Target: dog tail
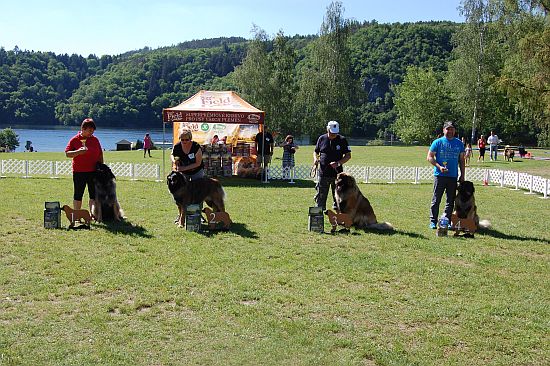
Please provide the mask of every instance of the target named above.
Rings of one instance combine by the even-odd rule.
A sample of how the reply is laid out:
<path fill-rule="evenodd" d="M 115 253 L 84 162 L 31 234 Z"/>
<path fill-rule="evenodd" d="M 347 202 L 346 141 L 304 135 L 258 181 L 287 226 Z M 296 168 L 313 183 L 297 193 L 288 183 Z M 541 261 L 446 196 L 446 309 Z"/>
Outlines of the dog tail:
<path fill-rule="evenodd" d="M 369 229 L 384 230 L 389 231 L 394 230 L 394 228 L 392 224 L 388 222 L 376 222 L 378 223 L 367 225 L 368 230 Z"/>
<path fill-rule="evenodd" d="M 484 219 L 479 221 L 479 228 L 486 229 L 490 228 L 491 226 L 491 222 L 488 220 Z"/>

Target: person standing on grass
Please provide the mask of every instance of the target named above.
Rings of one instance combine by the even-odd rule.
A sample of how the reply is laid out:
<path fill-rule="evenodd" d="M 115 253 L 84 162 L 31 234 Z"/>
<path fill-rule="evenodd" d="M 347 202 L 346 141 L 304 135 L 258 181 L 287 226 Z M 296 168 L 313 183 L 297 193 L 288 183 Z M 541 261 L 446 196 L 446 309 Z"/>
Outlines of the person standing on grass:
<path fill-rule="evenodd" d="M 351 159 L 351 149 L 345 137 L 339 134 L 339 123 L 336 121 L 329 121 L 327 125 L 327 133 L 320 136 L 317 141 L 313 155 L 313 161 L 314 165 L 318 166 L 319 172 L 319 180 L 316 185 L 316 192 L 314 199 L 317 207 L 322 207 L 323 211 L 326 209 L 326 204 L 329 188 L 332 190 L 333 204 L 333 208 L 337 209 L 336 200 L 334 196 L 335 190 L 335 182 L 337 174 L 343 171 L 343 164 Z"/>
<path fill-rule="evenodd" d="M 103 163 L 103 151 L 99 140 L 93 135 L 96 129 L 96 125 L 92 118 L 85 118 L 82 123 L 80 131 L 70 139 L 65 149 L 66 157 L 72 158 L 73 182 L 74 189 L 73 200 L 73 208 L 76 210 L 81 209 L 82 204 L 82 200 L 86 186 L 88 186 L 89 204 L 89 209 L 92 213 L 95 202 L 95 193 L 94 180 L 96 172 L 96 163 Z"/>
<path fill-rule="evenodd" d="M 481 159 L 484 163 L 484 157 L 486 149 L 486 143 L 484 135 L 481 135 L 477 142 L 477 143 L 479 151 L 478 163 Z"/>
<path fill-rule="evenodd" d="M 265 129 L 264 126 L 264 131 L 258 133 L 255 137 L 255 147 L 257 154 L 258 160 L 257 162 L 262 169 L 264 169 L 266 175 L 268 167 L 271 163 L 274 149 L 274 140 L 272 134 Z"/>
<path fill-rule="evenodd" d="M 464 146 L 460 140 L 454 137 L 456 130 L 454 123 L 451 121 L 445 121 L 443 127 L 444 136 L 433 141 L 426 156 L 429 163 L 434 166 L 434 180 L 433 193 L 430 210 L 430 222 L 429 227 L 436 230 L 440 203 L 444 192 L 446 192 L 445 216 L 450 220 L 454 206 L 457 186 L 458 170 L 460 167 L 460 182 L 464 181 L 465 169 L 464 155 L 465 150 Z"/>
<path fill-rule="evenodd" d="M 149 157 L 151 157 L 151 153 L 150 153 L 152 146 L 152 140 L 149 134 L 150 133 L 146 133 L 144 137 L 143 143 L 144 157 L 144 158 L 146 157 L 146 153 L 148 153 Z"/>
<path fill-rule="evenodd" d="M 294 143 L 294 139 L 292 135 L 288 135 L 285 139 L 283 146 L 282 167 L 290 169 L 294 168 L 295 164 L 295 160 L 294 156 L 296 151 L 299 147 Z"/>
<path fill-rule="evenodd" d="M 492 161 L 496 161 L 497 159 L 498 147 L 499 139 L 498 137 L 493 130 L 490 131 L 491 135 L 488 137 L 487 142 L 489 143 L 490 151 L 490 160 Z"/>
<path fill-rule="evenodd" d="M 467 143 L 465 149 L 465 165 L 468 166 L 469 166 L 472 153 L 472 147 L 470 143 Z"/>

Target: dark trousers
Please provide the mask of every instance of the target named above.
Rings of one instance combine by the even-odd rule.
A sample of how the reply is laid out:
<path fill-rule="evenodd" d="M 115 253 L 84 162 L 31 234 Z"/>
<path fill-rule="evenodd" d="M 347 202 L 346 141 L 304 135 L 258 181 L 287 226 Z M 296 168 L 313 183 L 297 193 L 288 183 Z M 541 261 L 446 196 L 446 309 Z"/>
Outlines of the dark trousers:
<path fill-rule="evenodd" d="M 82 201 L 86 185 L 88 187 L 88 193 L 90 199 L 95 199 L 95 191 L 94 178 L 97 172 L 73 172 L 73 180 L 74 192 L 73 199 L 77 201 Z"/>
<path fill-rule="evenodd" d="M 329 188 L 331 188 L 332 195 L 333 201 L 333 209 L 337 208 L 336 207 L 336 200 L 334 196 L 335 190 L 335 183 L 336 177 L 319 177 L 319 181 L 316 185 L 316 194 L 314 198 L 317 207 L 322 207 L 324 212 L 326 209 L 326 203 L 328 195 Z"/>
<path fill-rule="evenodd" d="M 444 192 L 446 192 L 446 203 L 444 212 L 446 217 L 450 220 L 454 207 L 454 203 L 456 195 L 457 183 L 457 177 L 451 177 L 435 176 L 434 178 L 433 195 L 431 203 L 430 222 L 437 223 L 438 219 L 440 203 Z"/>

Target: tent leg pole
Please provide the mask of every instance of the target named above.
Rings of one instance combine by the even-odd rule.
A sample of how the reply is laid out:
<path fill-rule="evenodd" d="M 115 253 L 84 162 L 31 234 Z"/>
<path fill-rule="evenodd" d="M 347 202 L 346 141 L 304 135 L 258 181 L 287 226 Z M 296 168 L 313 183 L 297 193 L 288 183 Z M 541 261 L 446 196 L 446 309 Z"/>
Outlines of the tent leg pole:
<path fill-rule="evenodd" d="M 166 177 L 165 170 L 165 142 L 166 144 L 165 137 L 165 123 L 163 120 L 163 136 L 162 155 L 162 170 L 163 178 Z"/>

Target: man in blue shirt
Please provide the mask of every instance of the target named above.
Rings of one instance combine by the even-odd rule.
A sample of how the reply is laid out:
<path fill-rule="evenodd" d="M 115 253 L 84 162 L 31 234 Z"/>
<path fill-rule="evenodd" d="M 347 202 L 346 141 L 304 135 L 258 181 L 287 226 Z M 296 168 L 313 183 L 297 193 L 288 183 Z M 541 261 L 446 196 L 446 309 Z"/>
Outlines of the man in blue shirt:
<path fill-rule="evenodd" d="M 465 167 L 464 153 L 465 151 L 463 143 L 458 139 L 454 137 L 456 130 L 453 121 L 446 121 L 443 126 L 443 136 L 433 141 L 428 152 L 427 159 L 434 167 L 434 182 L 433 195 L 431 203 L 430 224 L 430 228 L 435 229 L 437 224 L 440 203 L 444 192 L 446 192 L 446 196 L 445 215 L 450 221 L 453 210 L 457 187 L 458 169 L 460 166 L 460 182 L 464 181 Z"/>
<path fill-rule="evenodd" d="M 316 186 L 316 194 L 314 198 L 317 207 L 322 207 L 324 212 L 326 208 L 326 202 L 329 189 L 332 188 L 333 204 L 333 208 L 336 208 L 336 201 L 334 197 L 335 186 L 335 182 L 337 174 L 343 171 L 343 164 L 347 162 L 351 157 L 351 150 L 345 137 L 339 134 L 339 123 L 335 121 L 329 121 L 327 125 L 327 133 L 320 136 L 317 141 L 313 155 L 314 163 L 319 169 L 319 180 Z"/>

